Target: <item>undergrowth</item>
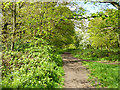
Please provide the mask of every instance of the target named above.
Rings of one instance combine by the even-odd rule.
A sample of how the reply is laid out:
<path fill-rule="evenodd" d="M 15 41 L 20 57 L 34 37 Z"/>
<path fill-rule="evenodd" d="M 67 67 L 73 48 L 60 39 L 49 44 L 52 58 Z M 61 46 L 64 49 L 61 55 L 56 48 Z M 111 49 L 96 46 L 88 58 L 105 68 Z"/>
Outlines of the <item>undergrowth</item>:
<path fill-rule="evenodd" d="M 64 72 L 62 66 L 62 59 L 59 53 L 54 53 L 54 49 L 52 46 L 48 45 L 47 46 L 47 42 L 44 42 L 40 39 L 30 42 L 28 47 L 24 48 L 24 50 L 14 51 L 9 50 L 4 52 L 3 57 L 2 55 L 3 60 L 2 71 L 2 88 L 62 88 L 64 80 L 62 77 L 64 74 Z"/>
<path fill-rule="evenodd" d="M 120 61 L 120 56 L 119 58 L 120 50 L 120 49 L 113 49 L 109 50 L 103 49 L 104 50 L 96 49 L 78 49 L 74 50 L 69 50 L 74 56 L 74 57 L 82 59 L 92 60 L 97 61 L 105 61 L 103 60 L 112 61 Z"/>

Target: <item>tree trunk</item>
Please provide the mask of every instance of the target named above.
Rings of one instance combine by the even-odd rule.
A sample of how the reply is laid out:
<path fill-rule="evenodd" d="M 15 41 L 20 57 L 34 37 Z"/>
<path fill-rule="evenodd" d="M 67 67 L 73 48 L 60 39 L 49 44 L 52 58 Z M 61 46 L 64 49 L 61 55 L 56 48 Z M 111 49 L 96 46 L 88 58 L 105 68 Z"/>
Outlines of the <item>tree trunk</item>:
<path fill-rule="evenodd" d="M 13 1 L 13 32 L 12 37 L 11 48 L 12 52 L 14 49 L 15 37 L 16 25 L 16 0 L 15 1 L 14 3 Z"/>
<path fill-rule="evenodd" d="M 118 14 L 118 30 L 120 29 L 120 6 L 118 6 L 119 13 Z M 118 31 L 118 39 L 119 46 L 120 48 L 120 31 Z"/>
<path fill-rule="evenodd" d="M 120 34 L 118 34 L 118 47 L 120 47 Z"/>

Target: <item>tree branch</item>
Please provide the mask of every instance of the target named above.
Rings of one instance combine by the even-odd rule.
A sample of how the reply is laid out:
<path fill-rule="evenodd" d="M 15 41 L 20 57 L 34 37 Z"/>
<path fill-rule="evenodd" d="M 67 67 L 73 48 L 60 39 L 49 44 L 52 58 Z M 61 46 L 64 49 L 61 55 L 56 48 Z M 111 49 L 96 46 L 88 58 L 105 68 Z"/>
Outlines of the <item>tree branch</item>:
<path fill-rule="evenodd" d="M 119 2 L 109 2 L 111 1 L 104 2 L 100 2 L 99 0 L 99 3 L 110 3 L 111 4 L 118 9 L 120 8 L 120 6 Z"/>

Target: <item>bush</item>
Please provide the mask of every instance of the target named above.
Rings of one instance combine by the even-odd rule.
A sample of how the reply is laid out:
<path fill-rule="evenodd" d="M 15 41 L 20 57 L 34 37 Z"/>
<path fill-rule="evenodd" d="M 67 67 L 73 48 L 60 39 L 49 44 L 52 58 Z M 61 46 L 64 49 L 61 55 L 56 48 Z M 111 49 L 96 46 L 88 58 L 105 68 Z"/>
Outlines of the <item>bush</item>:
<path fill-rule="evenodd" d="M 27 48 L 25 48 L 25 52 L 19 51 L 20 52 L 14 51 L 7 51 L 5 52 L 3 57 L 2 76 L 2 87 L 5 88 L 61 88 L 63 84 L 63 80 L 64 81 L 62 77 L 64 73 L 62 67 L 62 60 L 61 56 L 52 52 L 53 51 L 51 46 L 49 45 L 42 45 L 42 44 L 39 46 L 35 46 Z"/>

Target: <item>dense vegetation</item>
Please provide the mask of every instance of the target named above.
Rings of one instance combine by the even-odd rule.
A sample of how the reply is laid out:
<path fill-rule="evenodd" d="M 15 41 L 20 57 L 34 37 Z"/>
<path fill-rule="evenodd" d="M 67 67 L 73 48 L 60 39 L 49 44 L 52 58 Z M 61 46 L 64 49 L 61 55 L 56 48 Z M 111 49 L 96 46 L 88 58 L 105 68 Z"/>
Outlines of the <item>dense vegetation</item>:
<path fill-rule="evenodd" d="M 7 51 L 4 53 L 3 60 L 2 77 L 3 75 L 2 86 L 4 88 L 39 88 L 61 88 L 63 84 L 64 79 L 62 77 L 64 74 L 62 67 L 62 59 L 60 55 L 54 53 L 53 50 L 54 50 L 51 46 L 46 44 L 46 42 L 43 42 L 42 39 L 38 39 L 40 40 L 36 40 L 33 42 L 37 42 L 39 43 L 33 44 L 35 43 L 32 43 L 28 44 L 33 46 L 28 46 L 28 47 L 21 51 Z M 35 44 L 42 44 L 39 46 Z"/>
<path fill-rule="evenodd" d="M 4 88 L 61 88 L 63 85 L 64 79 L 61 77 L 65 74 L 64 73 L 62 66 L 62 59 L 60 55 L 56 50 L 72 43 L 75 34 L 74 27 L 74 22 L 69 19 L 67 19 L 67 17 L 72 15 L 72 13 L 69 8 L 68 8 L 63 5 L 67 3 L 63 3 L 56 7 L 57 3 L 58 2 L 41 2 L 37 3 L 19 2 L 1 2 L 2 6 L 3 16 L 3 20 L 2 25 L 3 23 L 2 34 L 2 49 L 3 47 L 2 54 L 2 86 Z"/>
<path fill-rule="evenodd" d="M 119 18 L 119 10 L 113 9 L 108 9 L 103 12 L 99 12 L 91 15 L 96 17 L 93 19 L 89 19 L 89 24 L 87 28 L 84 22 L 84 18 L 74 18 L 74 15 L 84 15 L 86 11 L 82 8 L 79 8 L 78 13 L 73 12 L 66 6 L 70 3 L 64 2 L 60 3 L 56 2 L 16 2 L 0 2 L 2 10 L 2 28 L 1 32 L 2 46 L 2 87 L 5 88 L 62 88 L 64 84 L 64 78 L 62 78 L 64 72 L 62 66 L 62 62 L 61 53 L 67 48 L 67 51 L 71 52 L 76 58 L 98 61 L 102 60 L 103 61 L 120 61 L 120 39 L 119 41 L 120 31 L 118 25 L 117 19 Z M 118 75 L 118 65 L 108 65 L 95 62 L 83 62 L 83 64 L 87 65 L 91 72 L 91 76 L 89 76 L 93 78 L 95 77 L 101 84 L 98 85 L 98 87 L 105 87 L 114 88 L 118 87 L 118 83 L 119 79 L 117 79 Z M 78 27 L 83 31 L 75 31 L 75 21 L 70 19 L 76 19 L 81 22 Z M 68 48 L 74 48 L 72 50 Z"/>

